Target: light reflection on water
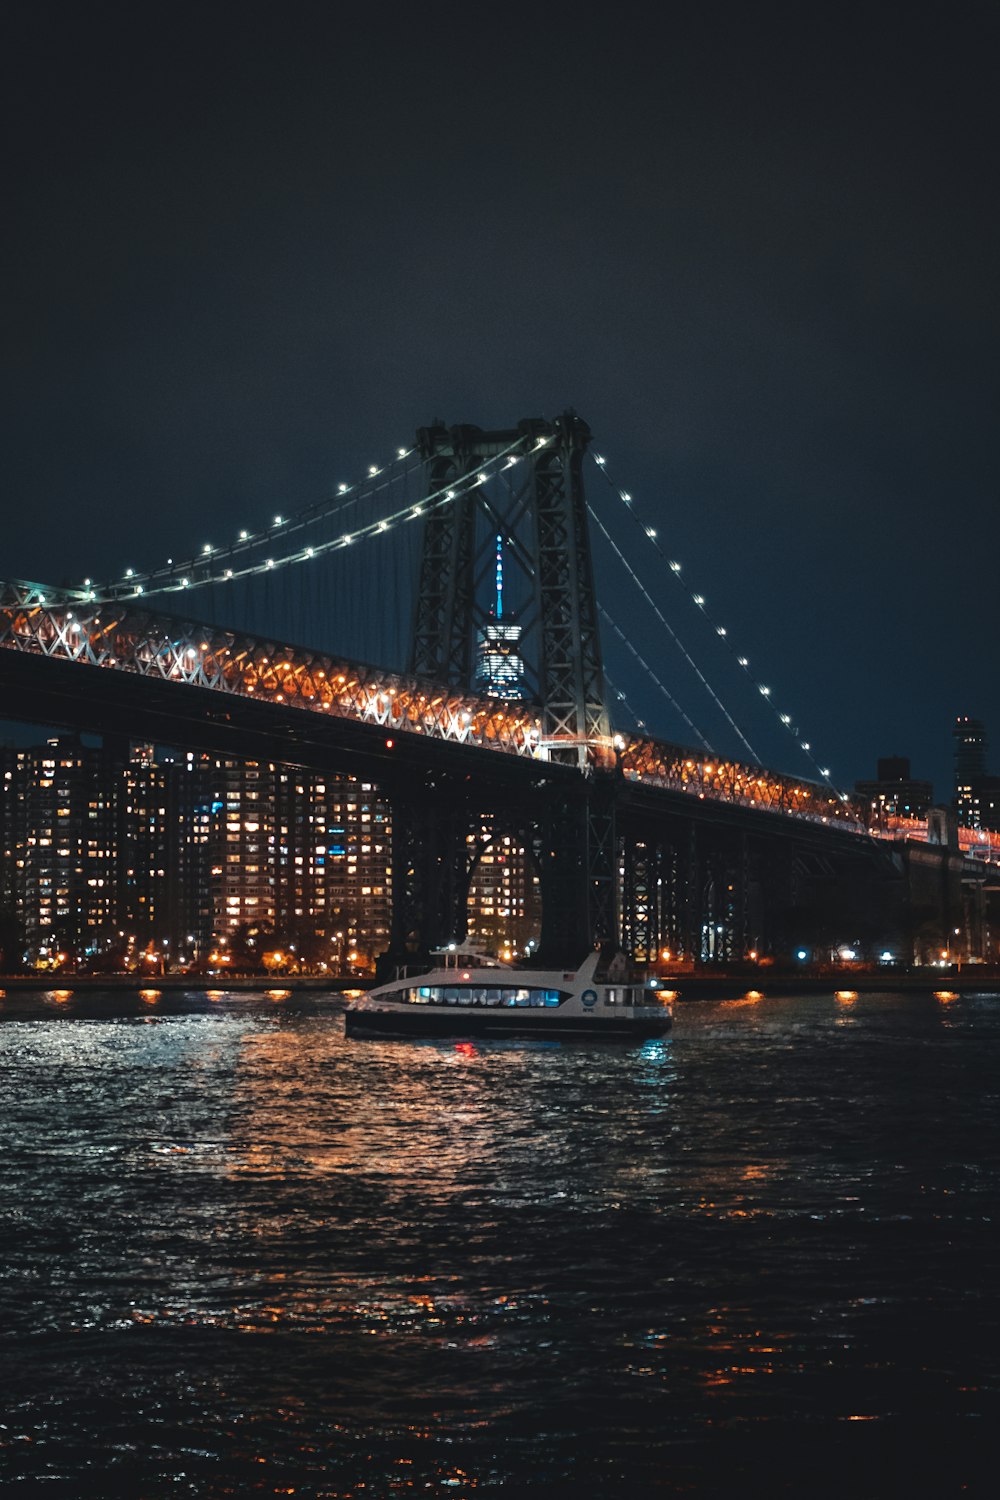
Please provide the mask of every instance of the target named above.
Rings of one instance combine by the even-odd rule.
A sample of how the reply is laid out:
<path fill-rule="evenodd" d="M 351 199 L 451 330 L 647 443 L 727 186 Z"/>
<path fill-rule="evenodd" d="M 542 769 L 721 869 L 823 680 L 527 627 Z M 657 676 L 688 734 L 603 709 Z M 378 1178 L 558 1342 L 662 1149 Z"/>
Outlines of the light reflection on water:
<path fill-rule="evenodd" d="M 679 1004 L 673 1037 L 638 1046 L 347 1042 L 332 998 L 161 993 L 154 1006 L 120 996 L 9 996 L 0 1019 L 0 1126 L 5 1149 L 0 1207 L 0 1372 L 10 1407 L 0 1432 L 0 1479 L 55 1495 L 390 1495 L 402 1492 L 598 1495 L 723 1494 L 766 1470 L 768 1494 L 978 1494 L 990 1421 L 1000 1414 L 993 1243 L 998 1210 L 1000 999 L 869 996 Z"/>

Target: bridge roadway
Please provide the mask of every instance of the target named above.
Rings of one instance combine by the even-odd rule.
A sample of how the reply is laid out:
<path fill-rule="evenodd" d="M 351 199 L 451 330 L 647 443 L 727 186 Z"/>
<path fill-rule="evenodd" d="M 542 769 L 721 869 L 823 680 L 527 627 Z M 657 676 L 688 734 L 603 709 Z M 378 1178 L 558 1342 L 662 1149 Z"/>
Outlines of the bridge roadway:
<path fill-rule="evenodd" d="M 517 833 L 534 849 L 542 885 L 542 957 L 554 964 L 575 962 L 593 939 L 621 938 L 638 957 L 667 944 L 698 952 L 706 931 L 723 934 L 726 955 L 738 957 L 757 941 L 783 942 L 780 914 L 807 900 L 809 890 L 847 901 L 845 931 L 898 890 L 903 865 L 892 844 L 870 837 L 858 805 L 821 787 L 649 738 L 625 736 L 587 748 L 546 740 L 544 715 L 536 705 L 464 696 L 433 682 L 126 604 L 92 605 L 37 585 L 0 583 L 0 717 L 137 739 L 239 759 L 258 759 L 356 775 L 381 786 L 393 811 L 393 954 L 429 948 L 463 930 L 471 864 L 468 837 L 484 825 Z"/>
<path fill-rule="evenodd" d="M 475 784 L 484 799 L 524 795 L 530 788 L 579 783 L 578 748 L 547 741 L 540 707 L 459 694 L 436 683 L 126 603 L 92 605 L 42 584 L 0 583 L 0 684 L 6 717 L 100 733 L 115 733 L 225 756 L 270 760 L 359 775 L 393 789 L 427 774 Z M 868 837 L 860 807 L 817 785 L 647 737 L 616 735 L 613 745 L 590 747 L 593 769 L 621 773 L 620 800 L 650 813 L 680 813 L 701 823 L 727 823 L 829 847 L 831 835 L 855 845 Z"/>

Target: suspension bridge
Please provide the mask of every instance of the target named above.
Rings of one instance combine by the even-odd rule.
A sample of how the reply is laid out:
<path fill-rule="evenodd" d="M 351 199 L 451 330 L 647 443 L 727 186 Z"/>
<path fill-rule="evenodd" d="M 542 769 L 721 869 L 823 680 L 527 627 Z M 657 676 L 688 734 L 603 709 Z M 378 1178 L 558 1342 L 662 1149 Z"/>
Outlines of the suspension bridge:
<path fill-rule="evenodd" d="M 872 926 L 872 912 L 883 912 L 881 933 L 907 926 L 904 847 L 919 844 L 951 883 L 943 921 L 970 909 L 1000 862 L 1000 839 L 961 829 L 944 842 L 932 824 L 877 823 L 868 804 L 837 789 L 800 728 L 665 550 L 629 491 L 618 485 L 580 417 L 570 413 L 497 431 L 434 424 L 354 484 L 343 483 L 326 499 L 145 569 L 57 586 L 13 580 L 0 583 L 0 678 L 7 716 L 101 733 L 120 732 L 184 748 L 355 773 L 379 783 L 393 804 L 394 955 L 423 950 L 462 935 L 470 874 L 469 830 L 513 831 L 530 851 L 542 881 L 542 959 L 570 964 L 594 941 L 622 945 L 642 959 L 663 949 L 722 960 L 789 947 L 819 905 L 845 939 Z M 761 765 L 746 719 L 735 711 L 714 677 L 721 658 L 811 772 L 799 778 Z M 678 730 L 677 739 L 655 737 L 607 673 L 603 635 Z M 595 587 L 593 541 L 620 573 L 614 599 L 631 598 L 627 629 Z M 681 602 L 713 650 L 699 657 L 677 623 Z"/>

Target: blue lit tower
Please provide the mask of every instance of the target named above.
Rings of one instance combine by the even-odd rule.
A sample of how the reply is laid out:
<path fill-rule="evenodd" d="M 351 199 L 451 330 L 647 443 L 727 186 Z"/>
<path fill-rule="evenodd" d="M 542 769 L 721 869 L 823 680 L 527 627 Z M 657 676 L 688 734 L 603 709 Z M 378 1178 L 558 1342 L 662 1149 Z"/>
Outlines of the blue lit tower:
<path fill-rule="evenodd" d="M 488 622 L 477 632 L 476 657 L 473 679 L 473 688 L 490 696 L 506 699 L 519 699 L 525 697 L 524 678 L 524 662 L 519 649 L 522 627 L 512 621 L 503 622 L 503 536 L 498 533 L 495 538 L 495 599 Z"/>

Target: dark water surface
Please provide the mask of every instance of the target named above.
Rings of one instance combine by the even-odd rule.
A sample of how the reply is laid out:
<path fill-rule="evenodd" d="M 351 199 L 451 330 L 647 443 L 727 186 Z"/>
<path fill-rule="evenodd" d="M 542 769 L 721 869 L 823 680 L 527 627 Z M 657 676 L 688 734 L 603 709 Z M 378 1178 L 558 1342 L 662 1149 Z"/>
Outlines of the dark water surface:
<path fill-rule="evenodd" d="M 1000 1405 L 1000 996 L 877 996 L 693 1003 L 679 1007 L 672 1039 L 638 1046 L 346 1042 L 335 1002 L 287 995 L 8 995 L 0 1001 L 0 1475 L 5 1495 L 380 1497 L 413 1494 L 931 1496 L 996 1494 Z"/>

